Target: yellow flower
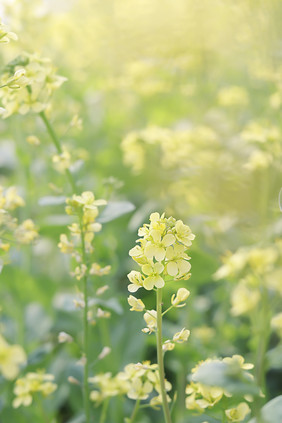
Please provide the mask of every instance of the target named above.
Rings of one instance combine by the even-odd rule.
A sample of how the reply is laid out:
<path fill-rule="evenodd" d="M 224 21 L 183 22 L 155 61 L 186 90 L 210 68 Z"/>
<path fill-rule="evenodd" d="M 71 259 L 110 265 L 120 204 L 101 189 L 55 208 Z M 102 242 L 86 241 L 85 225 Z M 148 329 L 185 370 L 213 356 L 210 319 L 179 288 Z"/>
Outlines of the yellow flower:
<path fill-rule="evenodd" d="M 142 330 L 144 333 L 152 333 L 157 327 L 157 314 L 156 310 L 148 310 L 144 315 L 144 319 L 148 327 Z"/>
<path fill-rule="evenodd" d="M 24 244 L 28 244 L 32 242 L 37 239 L 38 235 L 34 222 L 30 219 L 26 219 L 21 225 L 19 225 L 15 232 L 15 236 L 20 243 Z"/>
<path fill-rule="evenodd" d="M 185 247 L 182 245 L 174 245 L 167 248 L 166 255 L 167 260 L 168 260 L 166 268 L 168 274 L 179 279 L 188 274 L 191 268 L 191 264 L 189 262 L 190 257 L 185 253 Z"/>
<path fill-rule="evenodd" d="M 244 358 L 240 355 L 234 355 L 231 357 L 226 357 L 221 360 L 231 366 L 235 366 L 240 368 L 241 369 L 245 370 L 249 370 L 254 368 L 254 365 L 251 363 L 245 363 L 245 362 Z"/>
<path fill-rule="evenodd" d="M 27 137 L 26 140 L 29 144 L 37 146 L 40 145 L 40 141 L 38 137 L 34 135 L 31 135 Z"/>
<path fill-rule="evenodd" d="M 192 242 L 195 238 L 195 236 L 191 231 L 190 227 L 184 224 L 183 223 L 181 220 L 178 220 L 175 225 L 175 235 L 177 240 L 182 243 L 187 247 L 191 246 L 192 244 Z"/>
<path fill-rule="evenodd" d="M 175 344 L 169 340 L 168 340 L 164 342 L 162 348 L 163 352 L 170 351 L 174 349 L 175 348 Z"/>
<path fill-rule="evenodd" d="M 74 246 L 73 242 L 68 240 L 68 238 L 66 234 L 61 234 L 60 237 L 60 241 L 58 245 L 58 246 L 62 253 L 67 254 L 72 254 L 74 250 Z"/>
<path fill-rule="evenodd" d="M 139 312 L 144 310 L 145 306 L 141 299 L 137 299 L 133 296 L 131 294 L 128 298 L 128 302 L 130 306 L 131 306 L 130 311 L 137 311 Z"/>
<path fill-rule="evenodd" d="M 135 292 L 141 287 L 143 287 L 143 277 L 141 273 L 136 271 L 131 271 L 127 276 L 131 284 L 128 285 L 128 288 L 129 292 Z"/>
<path fill-rule="evenodd" d="M 102 268 L 98 263 L 93 263 L 91 266 L 89 273 L 91 275 L 101 276 L 108 275 L 110 273 L 111 267 L 110 265 L 106 266 Z"/>
<path fill-rule="evenodd" d="M 18 374 L 20 369 L 20 366 L 26 362 L 26 355 L 22 347 L 18 345 L 9 345 L 4 338 L 0 334 L 0 372 L 5 379 L 11 380 L 15 378 Z"/>
<path fill-rule="evenodd" d="M 22 405 L 25 406 L 29 406 L 32 402 L 33 398 L 32 395 L 37 392 L 41 393 L 45 396 L 49 396 L 51 394 L 57 389 L 57 385 L 53 381 L 55 377 L 51 374 L 47 374 L 43 372 L 31 372 L 26 374 L 26 376 L 17 380 L 15 384 L 14 392 L 16 397 L 13 401 L 13 407 L 17 408 Z"/>
<path fill-rule="evenodd" d="M 18 195 L 17 190 L 15 187 L 9 187 L 5 192 L 5 209 L 9 210 L 13 210 L 19 207 L 21 207 L 25 205 L 25 203 L 23 199 Z"/>
<path fill-rule="evenodd" d="M 260 300 L 261 296 L 260 292 L 258 288 L 250 287 L 247 279 L 242 279 L 234 289 L 231 295 L 231 303 L 232 305 L 231 312 L 234 316 L 238 316 L 252 311 L 256 307 Z"/>
<path fill-rule="evenodd" d="M 71 154 L 66 150 L 65 149 L 62 153 L 53 155 L 52 160 L 54 167 L 58 172 L 63 173 L 68 169 L 70 168 L 71 164 Z"/>
<path fill-rule="evenodd" d="M 150 264 L 146 264 L 142 266 L 142 272 L 148 276 L 144 279 L 143 284 L 144 288 L 148 290 L 152 290 L 154 287 L 161 288 L 164 286 L 164 281 L 162 277 L 159 275 L 163 272 L 164 268 L 164 267 L 161 263 L 157 262 L 155 263 L 151 262 Z"/>
<path fill-rule="evenodd" d="M 15 113 L 19 113 L 24 115 L 30 111 L 38 113 L 44 110 L 48 107 L 51 96 L 54 91 L 62 85 L 66 78 L 56 75 L 56 72 L 49 59 L 41 58 L 35 54 L 23 53 L 7 66 L 8 71 L 3 74 L 1 80 L 1 84 L 5 87 L 1 89 L 0 93 L 5 111 L 2 116 L 5 118 Z"/>
<path fill-rule="evenodd" d="M 191 384 L 187 385 L 185 393 L 188 395 L 186 399 L 186 408 L 191 410 L 195 410 L 201 412 L 207 408 L 211 408 L 220 401 L 224 394 L 223 388 L 207 386 L 200 383 L 196 383 L 192 382 Z"/>
<path fill-rule="evenodd" d="M 185 306 L 185 303 L 181 304 L 180 303 L 184 302 L 189 296 L 190 295 L 190 291 L 189 291 L 185 288 L 179 288 L 176 295 L 176 297 L 174 293 L 171 298 L 171 304 L 175 307 L 181 307 Z"/>
<path fill-rule="evenodd" d="M 149 381 L 145 381 L 144 384 L 140 378 L 136 378 L 132 383 L 129 391 L 126 395 L 131 399 L 140 400 L 144 400 L 148 398 L 153 389 L 153 385 Z"/>
<path fill-rule="evenodd" d="M 17 40 L 18 38 L 16 34 L 12 32 L 10 32 L 8 26 L 2 23 L 2 19 L 0 17 L 0 43 L 9 43 L 10 40 Z"/>
<path fill-rule="evenodd" d="M 173 337 L 173 341 L 177 343 L 182 343 L 187 341 L 189 337 L 190 333 L 190 331 L 184 328 L 179 332 L 175 333 L 175 335 Z"/>
<path fill-rule="evenodd" d="M 228 419 L 228 422 L 240 422 L 245 419 L 246 416 L 250 413 L 250 409 L 247 403 L 243 402 L 236 407 L 226 410 L 225 409 L 225 413 Z"/>

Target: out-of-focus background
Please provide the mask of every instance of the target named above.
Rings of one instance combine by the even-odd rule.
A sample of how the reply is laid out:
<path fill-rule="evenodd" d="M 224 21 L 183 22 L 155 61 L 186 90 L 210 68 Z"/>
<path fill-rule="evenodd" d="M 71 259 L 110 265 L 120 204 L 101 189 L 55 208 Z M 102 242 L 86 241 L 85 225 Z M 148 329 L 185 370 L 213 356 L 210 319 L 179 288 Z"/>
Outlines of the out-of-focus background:
<path fill-rule="evenodd" d="M 189 224 L 196 238 L 191 250 L 192 278 L 186 283 L 191 294 L 188 309 L 171 312 L 164 330 L 168 335 L 183 325 L 191 329 L 189 344 L 178 347 L 166 357 L 167 376 L 179 390 L 174 422 L 187 422 L 187 414 L 183 410 L 186 375 L 200 359 L 239 353 L 254 361 L 259 335 L 251 318 L 260 308 L 260 300 L 247 302 L 260 288 L 249 276 L 259 274 L 262 283 L 276 299 L 282 296 L 281 237 L 282 223 L 278 197 L 281 186 L 282 118 L 282 3 L 278 0 L 200 0 L 44 0 L 1 1 L 2 20 L 18 35 L 18 41 L 1 47 L 1 67 L 24 51 L 37 53 L 52 60 L 59 74 L 69 78 L 54 94 L 48 113 L 63 143 L 77 159 L 73 171 L 81 191 L 90 190 L 98 197 L 112 201 L 112 212 L 117 218 L 113 220 L 104 217 L 103 231 L 97 236 L 95 253 L 102 264 L 111 264 L 113 272 L 102 281 L 110 286 L 104 306 L 113 314 L 110 319 L 93 328 L 93 354 L 98 354 L 104 344 L 112 347 L 112 354 L 95 368 L 95 372 L 106 371 L 119 372 L 125 364 L 154 358 L 154 341 L 139 331 L 144 325 L 141 316 L 129 314 L 127 300 L 127 273 L 135 266 L 127 253 L 137 238 L 137 230 L 153 211 L 165 212 Z M 69 274 L 69 262 L 58 252 L 57 243 L 68 222 L 65 218 L 63 202 L 48 202 L 48 197 L 71 195 L 64 176 L 53 168 L 51 157 L 53 150 L 41 121 L 32 113 L 25 116 L 15 115 L 0 121 L 0 182 L 2 186 L 17 185 L 27 204 L 19 213 L 21 219 L 31 217 L 39 228 L 40 238 L 34 246 L 21 249 L 13 247 L 10 253 L 11 261 L 2 271 L 0 289 L 2 313 L 1 318 L 4 334 L 12 342 L 21 344 L 30 355 L 30 369 L 46 368 L 55 374 L 59 385 L 58 394 L 47 404 L 61 422 L 78 422 L 81 404 L 78 387 L 68 385 L 67 376 L 80 372 L 75 364 L 79 353 L 76 347 L 57 345 L 57 332 L 64 331 L 80 336 L 80 315 L 72 310 L 73 281 Z M 280 335 L 274 331 L 268 341 L 268 350 L 274 350 L 266 362 L 267 399 L 282 393 L 281 378 L 282 367 Z M 25 422 L 33 416 L 30 410 L 10 411 L 7 396 L 0 404 L 4 422 Z M 114 399 L 110 408 L 110 422 L 122 422 L 124 410 L 131 410 L 132 403 Z M 145 408 L 141 422 L 162 421 L 160 413 Z M 27 143 L 25 138 L 35 133 L 42 143 L 37 147 Z M 222 264 L 222 257 L 230 270 L 216 273 Z M 76 114 L 83 123 L 68 127 Z M 281 312 L 280 302 L 270 312 Z M 150 293 L 145 293 L 143 298 L 150 305 Z M 240 253 L 233 261 L 229 258 L 239 249 Z M 175 292 L 176 287 L 171 287 L 168 296 Z M 203 421 L 190 416 L 191 422 Z"/>

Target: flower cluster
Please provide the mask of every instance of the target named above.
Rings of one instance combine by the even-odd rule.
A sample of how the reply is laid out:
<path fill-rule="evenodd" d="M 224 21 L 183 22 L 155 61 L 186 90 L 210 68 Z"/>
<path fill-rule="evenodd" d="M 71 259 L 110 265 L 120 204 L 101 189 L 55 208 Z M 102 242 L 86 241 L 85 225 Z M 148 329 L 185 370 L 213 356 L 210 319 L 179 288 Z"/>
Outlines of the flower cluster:
<path fill-rule="evenodd" d="M 211 167 L 219 146 L 218 137 L 214 130 L 206 126 L 198 126 L 193 128 L 177 130 L 161 127 L 151 126 L 141 130 L 130 132 L 123 140 L 121 145 L 123 152 L 125 164 L 129 166 L 135 174 L 141 173 L 146 167 L 149 161 L 158 154 L 158 158 L 161 162 L 161 167 L 166 170 L 181 169 L 186 169 L 188 162 L 190 167 L 206 164 Z"/>
<path fill-rule="evenodd" d="M 186 280 L 190 278 L 191 274 L 190 272 L 191 266 L 189 262 L 190 257 L 185 253 L 195 237 L 190 228 L 181 221 L 172 217 L 166 218 L 164 214 L 161 217 L 158 212 L 150 214 L 150 224 L 145 224 L 139 229 L 138 234 L 141 238 L 136 241 L 139 244 L 130 250 L 129 254 L 141 268 L 141 272 L 132 271 L 128 274 L 128 278 L 131 283 L 128 287 L 130 292 L 135 292 L 141 287 L 151 291 L 154 287 L 161 288 L 165 285 L 164 279 L 166 276 L 174 280 Z"/>
<path fill-rule="evenodd" d="M 165 214 L 161 215 L 156 212 L 150 215 L 150 224 L 145 224 L 139 229 L 138 234 L 141 238 L 137 240 L 138 245 L 131 249 L 129 254 L 141 268 L 141 272 L 136 271 L 132 271 L 127 275 L 130 282 L 128 289 L 131 293 L 135 292 L 141 287 L 150 290 L 163 288 L 165 284 L 165 280 L 185 280 L 189 279 L 191 275 L 190 271 L 191 267 L 189 260 L 190 258 L 186 252 L 195 237 L 190 228 L 181 221 L 172 217 L 166 218 Z M 127 298 L 131 311 L 144 312 L 144 317 L 147 326 L 141 331 L 150 334 L 157 331 L 157 311 L 153 309 L 147 310 L 142 300 L 131 295 Z M 182 343 L 188 340 L 191 331 L 184 328 L 180 331 L 175 333 L 172 340 L 166 340 L 163 345 L 163 352 L 173 350 L 176 343 Z M 171 298 L 171 305 L 164 313 L 173 308 L 185 307 L 185 300 L 189 297 L 190 293 L 186 288 L 179 288 L 176 294 L 173 294 Z"/>
<path fill-rule="evenodd" d="M 224 406 L 230 402 L 230 404 L 234 405 L 232 395 L 227 391 L 221 387 L 214 386 L 210 386 L 197 382 L 192 382 L 186 386 L 186 409 L 193 410 L 202 413 L 207 409 L 214 408 L 221 400 L 225 399 Z M 192 369 L 192 373 L 196 373 L 200 365 L 205 363 L 220 362 L 226 363 L 229 367 L 230 374 L 236 374 L 244 370 L 251 370 L 254 366 L 250 363 L 245 363 L 244 358 L 239 355 L 233 355 L 232 357 L 228 357 L 221 359 L 208 359 L 204 362 L 200 362 L 196 367 Z M 250 411 L 250 408 L 246 402 L 244 402 L 225 410 L 225 414 L 229 422 L 239 422 L 243 420 Z M 248 376 L 253 377 L 248 372 Z M 247 398 L 251 401 L 251 396 Z"/>
<path fill-rule="evenodd" d="M 14 33 L 9 31 L 9 29 L 7 25 L 3 24 L 3 23 L 0 17 L 0 43 L 9 43 L 11 39 L 12 40 L 17 40 L 17 35 Z"/>
<path fill-rule="evenodd" d="M 5 67 L 4 72 L 1 77 L 0 83 L 2 87 L 0 94 L 4 108 L 2 114 L 4 118 L 16 113 L 24 115 L 31 111 L 38 113 L 46 109 L 49 104 L 51 96 L 56 89 L 67 79 L 56 74 L 56 70 L 48 58 L 42 58 L 36 54 L 24 53 L 11 62 Z"/>
<path fill-rule="evenodd" d="M 26 374 L 26 376 L 17 380 L 15 384 L 14 392 L 16 397 L 13 401 L 13 407 L 17 408 L 21 406 L 27 406 L 31 405 L 33 399 L 33 395 L 38 392 L 44 396 L 48 396 L 54 392 L 57 388 L 57 386 L 54 382 L 54 375 L 41 372 L 31 372 Z"/>
<path fill-rule="evenodd" d="M 26 355 L 22 347 L 18 345 L 9 345 L 5 339 L 0 335 L 0 372 L 5 379 L 11 380 L 15 378 L 18 374 L 20 369 L 20 366 L 26 362 Z"/>
<path fill-rule="evenodd" d="M 92 242 L 94 238 L 95 233 L 100 231 L 102 227 L 100 223 L 96 222 L 96 219 L 99 213 L 98 206 L 106 205 L 106 200 L 95 200 L 95 195 L 91 192 L 87 191 L 78 196 L 79 195 L 74 195 L 70 198 L 66 200 L 67 205 L 66 208 L 66 213 L 69 215 L 73 215 L 79 217 L 79 223 L 73 223 L 68 227 L 71 235 L 71 241 L 66 234 L 61 234 L 60 238 L 60 242 L 58 245 L 62 253 L 71 254 L 75 257 L 78 262 L 82 261 L 81 253 L 79 254 L 76 248 L 77 244 L 81 244 L 82 234 L 85 245 L 86 252 L 91 253 L 93 250 Z M 81 274 L 83 271 L 82 267 L 78 274 Z"/>
<path fill-rule="evenodd" d="M 25 244 L 31 243 L 38 237 L 38 233 L 33 221 L 30 219 L 28 219 L 19 224 L 17 218 L 13 217 L 11 213 L 20 207 L 24 207 L 25 203 L 22 197 L 18 194 L 17 190 L 14 186 L 4 189 L 4 187 L 0 186 L 0 227 L 1 231 L 0 250 L 5 254 L 10 248 L 10 236 L 12 235 L 18 243 Z M 9 241 L 4 241 L 6 239 Z"/>
<path fill-rule="evenodd" d="M 149 360 L 144 362 L 135 364 L 131 363 L 126 366 L 123 371 L 114 376 L 110 373 L 101 374 L 91 378 L 89 378 L 89 381 L 97 386 L 98 390 L 92 390 L 90 396 L 91 400 L 98 404 L 105 400 L 106 398 L 121 395 L 127 395 L 129 399 L 138 400 L 147 400 L 151 395 L 150 404 L 153 407 L 162 403 L 160 392 L 160 385 L 158 368 L 158 364 L 151 364 Z M 165 387 L 167 392 L 171 390 L 171 384 L 167 381 L 165 381 Z M 169 396 L 168 399 L 170 401 Z"/>
<path fill-rule="evenodd" d="M 236 316 L 248 313 L 253 310 L 259 303 L 261 299 L 261 291 L 262 285 L 271 290 L 275 291 L 282 296 L 281 280 L 282 246 L 281 240 L 263 248 L 254 247 L 248 248 L 239 248 L 234 254 L 228 253 L 223 258 L 223 264 L 214 275 L 215 279 L 223 279 L 223 278 L 240 280 L 231 292 L 231 305 L 232 303 L 231 313 Z"/>

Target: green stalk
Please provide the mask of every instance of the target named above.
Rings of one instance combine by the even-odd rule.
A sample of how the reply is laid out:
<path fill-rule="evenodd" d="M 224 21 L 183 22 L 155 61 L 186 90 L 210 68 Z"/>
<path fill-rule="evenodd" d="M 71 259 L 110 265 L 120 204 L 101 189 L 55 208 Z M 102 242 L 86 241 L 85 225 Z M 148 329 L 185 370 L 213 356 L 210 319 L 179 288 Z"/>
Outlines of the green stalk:
<path fill-rule="evenodd" d="M 162 404 L 165 420 L 166 423 L 172 423 L 169 409 L 165 387 L 165 382 L 164 365 L 162 345 L 162 287 L 157 290 L 156 302 L 157 310 L 157 330 L 156 334 L 157 342 L 157 357 L 159 374 L 161 394 L 162 400 Z"/>
<path fill-rule="evenodd" d="M 62 154 L 63 152 L 60 142 L 60 141 L 55 132 L 50 122 L 46 116 L 44 111 L 43 111 L 39 113 L 39 114 L 45 125 L 48 133 L 59 154 Z M 73 177 L 69 169 L 66 169 L 65 173 L 70 184 L 73 192 L 75 195 L 76 191 L 76 185 Z"/>
<path fill-rule="evenodd" d="M 83 321 L 83 341 L 85 358 L 84 369 L 83 393 L 84 401 L 84 407 L 86 419 L 86 423 L 90 423 L 90 403 L 89 394 L 90 396 L 88 379 L 89 375 L 89 333 L 88 310 L 88 300 L 87 277 L 86 273 L 83 278 L 83 290 L 84 298 Z M 84 234 L 82 218 L 80 215 L 79 220 L 81 235 L 82 258 L 83 264 L 87 265 L 87 259 L 86 255 Z"/>
<path fill-rule="evenodd" d="M 138 410 L 139 410 L 140 400 L 138 399 L 135 404 L 135 407 L 134 408 L 131 416 L 128 423 L 133 423 L 136 417 Z"/>
<path fill-rule="evenodd" d="M 88 311 L 88 300 L 87 277 L 87 273 L 83 278 L 83 286 L 84 302 L 85 304 L 83 314 L 83 345 L 85 357 L 84 371 L 83 392 L 84 409 L 86 421 L 86 423 L 90 423 L 90 406 L 88 376 L 89 378 L 89 334 Z M 60 142 L 50 122 L 43 111 L 39 113 L 39 114 L 45 125 L 51 139 L 56 148 L 57 151 L 60 155 L 63 151 Z M 87 263 L 87 259 L 86 254 L 84 234 L 82 218 L 80 215 L 79 222 L 81 233 L 82 262 L 86 265 Z M 66 175 L 71 187 L 74 194 L 76 193 L 76 186 L 75 181 L 69 169 L 66 170 Z"/>
<path fill-rule="evenodd" d="M 109 402 L 109 398 L 105 399 L 105 400 L 103 404 L 102 410 L 99 423 L 105 423 L 108 409 Z"/>

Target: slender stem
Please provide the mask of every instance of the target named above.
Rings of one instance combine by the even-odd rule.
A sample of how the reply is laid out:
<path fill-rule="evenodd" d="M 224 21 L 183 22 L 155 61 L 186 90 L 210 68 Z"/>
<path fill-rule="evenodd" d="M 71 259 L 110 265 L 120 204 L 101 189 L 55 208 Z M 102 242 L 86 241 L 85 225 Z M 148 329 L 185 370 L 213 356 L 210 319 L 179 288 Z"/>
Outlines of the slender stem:
<path fill-rule="evenodd" d="M 41 399 L 39 398 L 37 398 L 38 409 L 44 423 L 49 423 L 49 420 L 44 411 Z"/>
<path fill-rule="evenodd" d="M 105 399 L 105 400 L 103 404 L 102 410 L 100 418 L 99 423 L 103 423 L 107 420 L 106 419 L 108 408 L 109 402 L 109 398 Z"/>
<path fill-rule="evenodd" d="M 43 111 L 39 113 L 39 115 L 44 123 L 52 141 L 56 148 L 58 153 L 61 154 L 63 153 L 63 150 L 61 146 L 60 141 L 55 132 L 50 122 L 46 116 L 46 115 Z M 66 169 L 65 173 L 66 173 L 67 178 L 71 186 L 73 193 L 76 193 L 76 186 L 75 181 L 69 169 Z"/>
<path fill-rule="evenodd" d="M 169 311 L 173 308 L 174 308 L 174 305 L 171 305 L 168 309 L 163 312 L 162 311 L 162 316 L 163 316 Z"/>
<path fill-rule="evenodd" d="M 90 413 L 89 386 L 88 382 L 89 372 L 89 333 L 88 310 L 88 300 L 87 277 L 87 273 L 83 278 L 84 307 L 83 314 L 83 341 L 85 358 L 84 371 L 83 393 L 84 399 L 84 406 L 86 419 L 86 423 L 90 423 Z M 80 215 L 79 220 L 81 235 L 82 257 L 83 264 L 87 265 L 87 261 L 85 245 L 84 232 L 82 218 Z"/>
<path fill-rule="evenodd" d="M 162 287 L 157 290 L 156 306 L 157 304 L 157 330 L 156 334 L 157 338 L 157 355 L 159 375 L 160 383 L 160 387 L 162 399 L 162 403 L 165 420 L 166 423 L 172 423 L 169 409 L 165 387 L 165 381 L 164 366 L 162 346 Z"/>
<path fill-rule="evenodd" d="M 132 413 L 128 423 L 133 423 L 135 418 L 136 418 L 137 413 L 139 409 L 140 401 L 139 399 L 138 399 L 135 404 L 135 406 Z"/>
<path fill-rule="evenodd" d="M 83 278 L 83 286 L 84 302 L 85 304 L 83 314 L 83 345 L 85 357 L 84 371 L 83 392 L 84 409 L 86 421 L 86 423 L 90 423 L 90 406 L 88 376 L 89 378 L 89 334 L 88 311 L 88 300 L 87 277 L 87 273 Z M 61 146 L 60 141 L 50 122 L 43 111 L 39 113 L 39 115 L 44 123 L 52 141 L 56 148 L 58 153 L 61 154 L 63 151 Z M 87 261 L 85 245 L 84 230 L 83 225 L 82 216 L 79 217 L 79 222 L 81 233 L 82 258 L 83 264 L 87 265 Z M 75 180 L 68 168 L 66 171 L 67 180 L 68 179 L 74 194 L 76 193 L 76 187 Z"/>

